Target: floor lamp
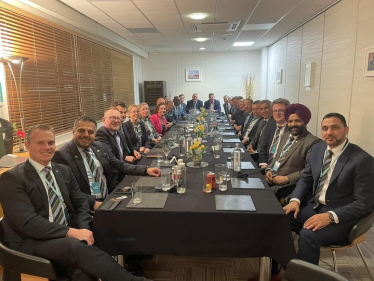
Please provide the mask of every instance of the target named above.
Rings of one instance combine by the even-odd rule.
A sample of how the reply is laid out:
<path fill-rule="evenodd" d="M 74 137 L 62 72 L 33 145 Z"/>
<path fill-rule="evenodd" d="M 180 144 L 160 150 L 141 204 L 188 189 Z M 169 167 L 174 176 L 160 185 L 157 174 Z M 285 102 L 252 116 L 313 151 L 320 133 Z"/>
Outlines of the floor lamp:
<path fill-rule="evenodd" d="M 9 68 L 13 78 L 16 90 L 17 97 L 18 103 L 18 107 L 20 116 L 20 120 L 22 131 L 25 132 L 25 119 L 24 115 L 22 98 L 21 93 L 22 72 L 23 68 L 24 62 L 28 60 L 28 58 L 27 57 L 15 56 L 4 56 L 6 57 L 1 57 L 1 62 L 6 62 Z M 17 65 L 20 64 L 19 81 L 19 85 L 17 82 L 14 73 L 12 65 Z M 27 150 L 25 150 L 22 138 L 20 138 L 20 141 L 19 150 L 14 152 L 23 152 Z"/>

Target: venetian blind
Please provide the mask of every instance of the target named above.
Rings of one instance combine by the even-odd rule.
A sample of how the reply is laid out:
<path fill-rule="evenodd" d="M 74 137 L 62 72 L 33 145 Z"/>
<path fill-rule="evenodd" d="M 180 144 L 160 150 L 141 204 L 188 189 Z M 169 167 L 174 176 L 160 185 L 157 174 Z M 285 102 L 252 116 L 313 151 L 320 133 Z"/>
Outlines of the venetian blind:
<path fill-rule="evenodd" d="M 40 123 L 47 123 L 53 126 L 58 135 L 71 130 L 75 118 L 84 114 L 100 121 L 104 111 L 113 100 L 123 100 L 128 103 L 133 101 L 133 76 L 132 57 L 121 53 L 99 44 L 4 8 L 0 6 L 0 32 L 3 56 L 11 56 L 15 55 L 29 58 L 24 64 L 19 97 L 8 65 L 5 63 L 7 91 L 10 121 L 17 123 L 18 128 L 21 128 L 20 121 L 22 111 L 26 121 L 26 131 L 30 126 Z M 12 65 L 17 83 L 19 83 L 19 75 L 20 65 Z"/>

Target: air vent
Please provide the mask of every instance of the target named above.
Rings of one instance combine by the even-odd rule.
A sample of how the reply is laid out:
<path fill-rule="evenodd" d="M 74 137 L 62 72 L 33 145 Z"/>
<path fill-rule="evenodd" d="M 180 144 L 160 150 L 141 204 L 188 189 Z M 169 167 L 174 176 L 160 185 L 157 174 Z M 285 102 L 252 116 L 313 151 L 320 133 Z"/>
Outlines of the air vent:
<path fill-rule="evenodd" d="M 222 21 L 220 22 L 211 22 L 195 23 L 191 23 L 192 25 L 192 30 L 195 32 L 202 32 L 221 31 L 235 31 L 237 30 L 239 26 L 241 21 L 224 22 Z"/>

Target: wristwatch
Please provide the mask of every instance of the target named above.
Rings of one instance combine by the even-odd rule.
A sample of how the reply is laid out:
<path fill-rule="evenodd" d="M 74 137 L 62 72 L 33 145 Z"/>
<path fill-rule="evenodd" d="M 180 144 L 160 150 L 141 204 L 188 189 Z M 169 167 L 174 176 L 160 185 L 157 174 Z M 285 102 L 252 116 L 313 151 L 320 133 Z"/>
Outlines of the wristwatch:
<path fill-rule="evenodd" d="M 333 222 L 335 223 L 335 219 L 332 213 L 331 212 L 327 212 L 329 213 L 329 219 Z"/>

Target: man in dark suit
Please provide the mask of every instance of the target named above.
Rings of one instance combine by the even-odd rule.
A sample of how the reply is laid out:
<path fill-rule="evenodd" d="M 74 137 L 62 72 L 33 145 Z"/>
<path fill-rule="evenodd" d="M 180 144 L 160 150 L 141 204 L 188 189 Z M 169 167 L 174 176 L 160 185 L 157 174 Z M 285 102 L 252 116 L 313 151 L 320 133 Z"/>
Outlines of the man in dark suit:
<path fill-rule="evenodd" d="M 238 132 L 238 136 L 240 134 L 243 127 L 248 125 L 249 122 L 254 119 L 254 117 L 252 113 L 252 108 L 253 100 L 251 99 L 243 99 L 240 104 L 240 109 L 242 110 L 243 114 L 243 115 L 240 119 L 238 118 L 233 125 L 235 130 Z"/>
<path fill-rule="evenodd" d="M 118 177 L 123 178 L 124 175 L 142 175 L 159 176 L 160 172 L 158 168 L 149 168 L 144 165 L 134 165 L 119 161 L 102 143 L 95 141 L 94 142 L 97 124 L 95 120 L 87 116 L 83 116 L 75 120 L 73 131 L 73 139 L 57 150 L 53 158 L 53 162 L 66 165 L 70 167 L 78 183 L 79 187 L 87 199 L 91 209 L 96 210 L 97 208 L 110 192 L 114 190 L 118 183 Z"/>
<path fill-rule="evenodd" d="M 230 113 L 231 106 L 230 102 L 230 98 L 226 95 L 223 97 L 224 101 L 223 108 L 224 108 L 225 116 L 226 114 L 227 118 Z"/>
<path fill-rule="evenodd" d="M 215 100 L 215 96 L 214 93 L 210 93 L 209 96 L 209 100 L 204 103 L 204 108 L 209 111 L 219 113 L 221 112 L 221 108 L 219 100 Z"/>
<path fill-rule="evenodd" d="M 242 127 L 238 135 L 242 141 L 243 144 L 246 145 L 251 142 L 257 131 L 259 124 L 262 119 L 261 113 L 260 110 L 260 101 L 258 100 L 252 103 L 252 112 L 253 118 L 245 124 Z"/>
<path fill-rule="evenodd" d="M 191 113 L 189 112 L 194 109 L 197 111 L 195 112 L 200 112 L 200 108 L 203 107 L 203 103 L 202 101 L 198 99 L 198 94 L 196 93 L 194 93 L 191 100 L 187 102 L 186 111 L 187 113 Z"/>
<path fill-rule="evenodd" d="M 301 104 L 292 104 L 286 107 L 285 118 L 289 131 L 284 133 L 280 139 L 279 148 L 274 158 L 266 170 L 266 179 L 275 194 L 281 186 L 291 183 L 296 183 L 299 179 L 305 167 L 306 161 L 312 146 L 316 143 L 321 142 L 321 140 L 310 133 L 306 127 L 311 118 L 311 112 L 307 107 Z"/>
<path fill-rule="evenodd" d="M 112 107 L 105 111 L 103 119 L 102 120 L 104 125 L 97 130 L 95 140 L 101 142 L 106 145 L 109 151 L 111 151 L 121 162 L 125 161 L 129 163 L 133 163 L 136 161 L 141 159 L 141 154 L 137 151 L 132 149 L 131 142 L 127 134 L 123 134 L 120 129 L 122 125 L 119 112 L 117 108 Z"/>
<path fill-rule="evenodd" d="M 89 225 L 92 219 L 87 201 L 82 195 L 71 169 L 66 166 L 50 162 L 55 152 L 55 136 L 50 125 L 37 125 L 30 128 L 27 134 L 26 143 L 30 158 L 25 162 L 4 173 L 0 178 L 0 199 L 4 212 L 4 217 L 2 222 L 4 230 L 4 242 L 11 248 L 29 254 L 48 259 L 52 261 L 59 275 L 69 276 L 73 280 L 85 281 L 101 279 L 114 281 L 121 280 L 133 281 L 147 279 L 133 276 L 113 260 L 111 256 L 94 246 L 94 237 Z"/>
<path fill-rule="evenodd" d="M 292 230 L 299 232 L 299 246 L 297 258 L 318 265 L 321 246 L 342 242 L 348 240 L 348 236 L 352 226 L 364 217 L 372 213 L 374 205 L 374 191 L 372 187 L 374 180 L 374 161 L 373 157 L 354 144 L 349 143 L 347 137 L 349 130 L 343 115 L 336 113 L 331 113 L 324 116 L 321 126 L 323 142 L 315 144 L 312 148 L 304 171 L 291 197 L 290 203 L 283 208 L 289 216 Z"/>
<path fill-rule="evenodd" d="M 185 95 L 184 94 L 180 94 L 179 96 L 180 102 L 179 107 L 185 114 L 187 113 L 186 110 L 186 106 L 187 106 L 185 102 L 184 104 L 185 99 Z"/>

